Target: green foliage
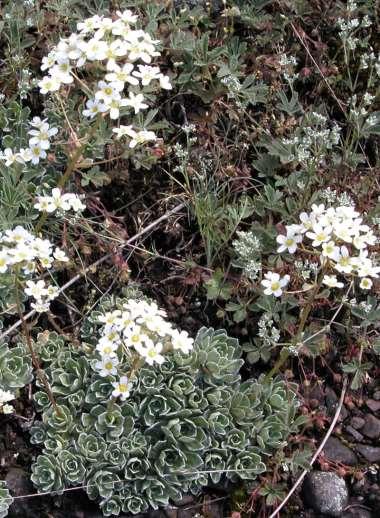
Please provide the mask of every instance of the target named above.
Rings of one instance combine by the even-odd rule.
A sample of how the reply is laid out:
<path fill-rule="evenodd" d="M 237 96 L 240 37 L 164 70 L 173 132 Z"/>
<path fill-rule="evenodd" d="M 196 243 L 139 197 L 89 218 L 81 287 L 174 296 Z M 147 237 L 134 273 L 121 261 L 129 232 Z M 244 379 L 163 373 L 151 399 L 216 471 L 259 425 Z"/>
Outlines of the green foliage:
<path fill-rule="evenodd" d="M 31 429 L 32 443 L 43 444 L 44 450 L 33 466 L 32 480 L 40 491 L 58 491 L 77 484 L 86 484 L 89 497 L 98 500 L 105 516 L 122 512 L 139 513 L 168 503 L 170 498 L 179 498 L 188 491 L 197 492 L 208 483 L 208 471 L 215 470 L 209 478 L 215 483 L 225 477 L 233 481 L 254 479 L 266 470 L 266 459 L 277 449 L 285 445 L 287 437 L 295 422 L 297 404 L 293 390 L 278 380 L 265 385 L 261 379 L 242 382 L 239 373 L 243 362 L 239 345 L 236 339 L 228 337 L 225 331 L 202 328 L 196 338 L 193 353 L 187 356 L 174 352 L 168 354 L 165 362 L 157 368 L 142 367 L 127 401 L 110 400 L 112 376 L 102 378 L 91 368 L 93 348 L 84 344 L 80 348 L 66 343 L 55 332 L 45 337 L 41 349 L 46 349 L 46 373 L 59 406 L 56 411 L 46 403 L 43 407 L 42 422 L 36 423 Z M 85 335 L 89 337 L 89 329 L 96 333 L 98 312 L 94 312 L 84 327 Z M 124 301 L 117 300 L 116 306 Z"/>
<path fill-rule="evenodd" d="M 5 518 L 8 514 L 8 510 L 11 505 L 13 501 L 13 500 L 7 487 L 5 481 L 0 480 L 0 518 Z"/>
<path fill-rule="evenodd" d="M 32 381 L 33 377 L 32 372 L 32 366 L 30 357 L 25 347 L 21 344 L 14 347 L 10 348 L 5 344 L 0 344 L 0 388 L 5 391 L 23 387 Z"/>

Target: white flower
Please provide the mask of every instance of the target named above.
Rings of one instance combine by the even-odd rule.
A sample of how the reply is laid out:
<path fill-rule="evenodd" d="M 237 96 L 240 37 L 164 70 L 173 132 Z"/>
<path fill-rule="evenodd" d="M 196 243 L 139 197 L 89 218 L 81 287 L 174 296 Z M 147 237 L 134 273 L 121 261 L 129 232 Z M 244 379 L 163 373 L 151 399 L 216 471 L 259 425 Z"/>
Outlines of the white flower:
<path fill-rule="evenodd" d="M 49 302 L 36 301 L 36 302 L 31 303 L 31 308 L 35 310 L 38 313 L 42 313 L 48 311 L 50 307 Z"/>
<path fill-rule="evenodd" d="M 154 141 L 156 140 L 156 136 L 154 132 L 145 130 L 140 130 L 142 131 L 132 133 L 132 132 L 128 133 L 131 138 L 129 145 L 130 148 L 133 148 L 137 146 L 145 143 L 149 141 Z"/>
<path fill-rule="evenodd" d="M 111 358 L 117 356 L 116 352 L 118 348 L 119 344 L 102 338 L 101 338 L 98 343 L 96 347 L 96 349 L 101 355 L 102 356 L 106 356 Z"/>
<path fill-rule="evenodd" d="M 138 16 L 133 14 L 129 9 L 127 9 L 122 12 L 118 10 L 117 12 L 116 10 L 116 15 L 126 24 L 134 24 L 137 22 L 138 18 Z"/>
<path fill-rule="evenodd" d="M 74 79 L 71 73 L 71 66 L 69 60 L 60 58 L 57 64 L 50 69 L 50 73 L 51 77 L 55 78 L 59 83 L 69 84 L 73 83 Z"/>
<path fill-rule="evenodd" d="M 129 328 L 125 329 L 123 334 L 126 345 L 132 347 L 136 348 L 148 342 L 149 342 L 149 338 L 142 330 L 141 326 L 137 325 L 134 325 Z"/>
<path fill-rule="evenodd" d="M 8 404 L 4 404 L 1 409 L 3 414 L 6 415 L 11 414 L 15 412 L 15 410 L 13 406 Z"/>
<path fill-rule="evenodd" d="M 351 227 L 348 226 L 346 222 L 341 224 L 339 223 L 334 225 L 334 233 L 337 238 L 347 243 L 352 243 L 352 236 L 354 232 Z"/>
<path fill-rule="evenodd" d="M 34 258 L 34 254 L 30 247 L 24 243 L 20 243 L 14 248 L 9 250 L 10 260 L 11 264 L 17 264 L 25 261 L 28 262 L 33 260 Z"/>
<path fill-rule="evenodd" d="M 3 240 L 4 241 L 15 243 L 30 242 L 33 238 L 33 236 L 25 229 L 22 226 L 18 225 L 12 230 L 6 230 Z"/>
<path fill-rule="evenodd" d="M 154 47 L 146 44 L 145 42 L 136 40 L 133 35 L 133 37 L 135 40 L 128 43 L 128 59 L 132 62 L 136 61 L 140 59 L 146 63 L 151 63 L 152 59 L 152 55 L 156 55 L 154 51 Z M 138 32 L 137 30 L 133 32 Z"/>
<path fill-rule="evenodd" d="M 349 252 L 346 246 L 341 246 L 340 251 L 340 256 L 334 266 L 336 270 L 342 273 L 351 273 L 353 269 L 352 260 L 352 259 L 349 254 Z"/>
<path fill-rule="evenodd" d="M 57 286 L 49 285 L 46 290 L 46 294 L 47 298 L 49 301 L 53 300 L 58 297 L 59 293 L 59 290 Z"/>
<path fill-rule="evenodd" d="M 19 152 L 17 154 L 16 161 L 18 161 L 22 163 L 28 162 L 32 160 L 32 154 L 30 148 L 20 148 Z"/>
<path fill-rule="evenodd" d="M 74 212 L 79 212 L 85 210 L 86 206 L 87 205 L 83 204 L 79 196 L 78 196 L 74 194 L 67 193 L 67 195 L 70 194 L 70 197 L 68 197 L 68 202 L 71 208 Z"/>
<path fill-rule="evenodd" d="M 51 202 L 51 198 L 47 196 L 39 196 L 36 203 L 34 205 L 34 209 L 35 207 L 38 211 L 47 212 L 53 212 L 57 209 L 55 207 Z"/>
<path fill-rule="evenodd" d="M 106 69 L 112 71 L 120 67 L 116 63 L 117 58 L 127 55 L 127 47 L 126 43 L 119 39 L 117 39 L 108 45 L 108 48 L 106 54 L 107 64 Z"/>
<path fill-rule="evenodd" d="M 325 275 L 322 282 L 326 285 L 331 288 L 343 288 L 344 284 L 343 283 L 338 281 L 336 276 L 334 275 Z"/>
<path fill-rule="evenodd" d="M 112 72 L 106 74 L 105 79 L 115 85 L 118 91 L 122 91 L 126 82 L 132 85 L 138 85 L 139 83 L 138 79 L 132 76 L 131 73 L 134 68 L 134 65 L 130 63 L 125 63 L 122 67 L 118 65 L 115 66 Z"/>
<path fill-rule="evenodd" d="M 116 323 L 119 318 L 122 314 L 120 310 L 115 310 L 111 312 L 107 312 L 106 314 L 102 315 L 99 316 L 99 321 L 108 325 L 111 326 Z"/>
<path fill-rule="evenodd" d="M 120 108 L 127 105 L 127 100 L 124 98 L 115 98 L 110 101 L 111 102 L 106 102 L 106 105 L 110 112 L 110 117 L 113 121 L 114 120 L 118 119 L 120 115 Z"/>
<path fill-rule="evenodd" d="M 0 155 L 0 159 L 5 161 L 5 166 L 9 167 L 10 166 L 14 164 L 16 162 L 22 163 L 23 159 L 19 156 L 17 152 L 12 152 L 14 151 L 10 148 L 6 148 Z"/>
<path fill-rule="evenodd" d="M 291 233 L 288 229 L 287 235 L 278 235 L 276 239 L 277 241 L 280 245 L 277 250 L 278 253 L 281 253 L 287 250 L 290 254 L 294 254 L 296 252 L 298 243 L 302 242 L 302 236 L 300 235 L 295 234 Z"/>
<path fill-rule="evenodd" d="M 98 99 L 89 99 L 86 103 L 86 109 L 82 110 L 82 114 L 86 117 L 94 118 L 97 114 L 106 112 L 108 108 L 107 107 L 107 106 Z"/>
<path fill-rule="evenodd" d="M 87 42 L 83 41 L 78 44 L 80 48 L 86 56 L 88 60 L 93 61 L 99 60 L 100 61 L 105 60 L 107 55 L 108 45 L 106 42 L 96 38 L 92 38 Z"/>
<path fill-rule="evenodd" d="M 302 224 L 303 230 L 303 232 L 305 232 L 312 229 L 313 225 L 315 222 L 315 217 L 312 213 L 310 214 L 305 213 L 307 212 L 302 212 L 299 217 Z"/>
<path fill-rule="evenodd" d="M 143 103 L 144 98 L 143 94 L 135 94 L 132 92 L 130 92 L 128 97 L 126 101 L 126 105 L 132 107 L 134 111 L 135 114 L 139 113 L 140 110 L 148 108 L 147 104 Z"/>
<path fill-rule="evenodd" d="M 92 32 L 96 29 L 99 28 L 101 21 L 101 17 L 97 15 L 93 15 L 95 16 L 88 18 L 82 22 L 78 22 L 77 25 L 77 30 L 81 32 L 82 34 L 86 34 L 90 32 Z"/>
<path fill-rule="evenodd" d="M 68 262 L 69 260 L 69 259 L 65 253 L 65 252 L 58 248 L 56 248 L 53 255 L 55 260 L 59 261 L 60 262 Z"/>
<path fill-rule="evenodd" d="M 46 76 L 38 83 L 38 84 L 41 94 L 45 95 L 46 94 L 52 92 L 58 91 L 60 87 L 61 86 L 59 81 L 56 77 Z"/>
<path fill-rule="evenodd" d="M 50 52 L 48 55 L 43 57 L 42 60 L 41 70 L 44 71 L 50 68 L 55 65 L 56 60 L 56 56 L 55 52 Z"/>
<path fill-rule="evenodd" d="M 282 279 L 279 274 L 274 272 L 269 272 L 264 275 L 265 279 L 260 282 L 265 287 L 264 294 L 269 295 L 273 295 L 276 297 L 280 297 L 283 292 L 282 288 L 284 288 L 288 283 L 290 279 L 289 275 L 285 275 Z"/>
<path fill-rule="evenodd" d="M 154 363 L 158 363 L 160 365 L 165 362 L 165 357 L 161 354 L 163 347 L 161 343 L 154 344 L 152 341 L 147 342 L 145 347 L 138 347 L 138 351 L 140 355 L 144 358 L 147 363 L 152 366 Z"/>
<path fill-rule="evenodd" d="M 332 230 L 331 226 L 323 228 L 320 224 L 315 223 L 312 228 L 313 231 L 311 233 L 310 231 L 306 233 L 307 237 L 308 237 L 313 240 L 312 245 L 312 246 L 317 247 L 321 245 L 323 243 L 330 240 L 330 235 Z"/>
<path fill-rule="evenodd" d="M 104 377 L 117 374 L 117 368 L 116 368 L 119 363 L 119 361 L 117 357 L 112 357 L 106 356 L 101 359 L 101 360 L 96 362 L 95 364 L 95 368 L 99 371 L 99 376 Z"/>
<path fill-rule="evenodd" d="M 15 395 L 13 394 L 9 391 L 5 391 L 1 389 L 0 390 L 0 405 L 4 405 L 3 404 L 13 400 L 15 399 Z"/>
<path fill-rule="evenodd" d="M 172 85 L 171 85 L 169 76 L 168 76 L 161 74 L 160 73 L 159 80 L 161 89 L 170 90 L 172 89 Z"/>
<path fill-rule="evenodd" d="M 9 256 L 6 250 L 0 250 L 0 273 L 6 273 L 6 272 L 8 269 Z"/>
<path fill-rule="evenodd" d="M 50 138 L 58 133 L 58 128 L 50 128 L 48 123 L 44 123 L 39 129 L 33 129 L 28 132 L 33 137 L 29 141 L 30 146 L 38 145 L 45 150 L 49 149 L 50 145 Z"/>
<path fill-rule="evenodd" d="M 29 122 L 30 126 L 34 127 L 38 129 L 41 129 L 44 125 L 46 123 L 47 119 L 40 120 L 42 119 L 36 115 L 35 117 L 33 117 L 32 121 Z"/>
<path fill-rule="evenodd" d="M 99 90 L 95 94 L 95 98 L 101 100 L 106 104 L 110 102 L 114 99 L 118 99 L 121 97 L 119 91 L 120 85 L 117 83 L 108 83 L 104 81 L 99 81 L 98 86 Z"/>
<path fill-rule="evenodd" d="M 129 396 L 130 392 L 130 385 L 129 380 L 127 376 L 121 376 L 118 382 L 112 382 L 114 389 L 112 393 L 112 396 L 116 398 L 119 397 L 122 401 L 126 400 Z"/>
<path fill-rule="evenodd" d="M 27 286 L 24 290 L 26 294 L 26 295 L 31 296 L 37 300 L 38 301 L 42 299 L 47 293 L 45 281 L 43 280 L 39 280 L 36 282 L 31 280 L 27 280 L 26 282 L 26 286 Z"/>
<path fill-rule="evenodd" d="M 39 260 L 41 264 L 44 268 L 49 269 L 52 267 L 54 261 L 52 257 L 40 257 Z"/>
<path fill-rule="evenodd" d="M 360 284 L 360 288 L 363 289 L 367 290 L 371 289 L 372 285 L 373 285 L 373 281 L 369 278 L 368 277 L 364 277 L 363 279 L 362 277 Z"/>
<path fill-rule="evenodd" d="M 370 259 L 361 256 L 360 258 L 360 262 L 358 266 L 358 270 L 357 272 L 359 277 L 369 277 L 378 278 L 380 270 L 380 267 L 377 267 L 373 266 L 372 262 Z"/>
<path fill-rule="evenodd" d="M 45 239 L 35 238 L 31 244 L 31 248 L 36 257 L 48 257 L 51 255 L 52 249 L 52 245 L 49 240 Z"/>
<path fill-rule="evenodd" d="M 175 329 L 171 331 L 171 339 L 172 345 L 174 350 L 180 350 L 182 353 L 187 354 L 193 349 L 194 344 L 194 340 L 190 337 L 189 337 L 187 332 L 183 331 L 179 332 L 179 331 Z"/>
<path fill-rule="evenodd" d="M 339 261 L 340 257 L 340 248 L 336 245 L 334 241 L 327 241 L 329 242 L 324 242 L 322 245 L 322 256 L 327 257 L 335 261 Z"/>
<path fill-rule="evenodd" d="M 102 38 L 105 34 L 110 32 L 112 31 L 113 23 L 112 19 L 107 17 L 101 17 L 100 21 L 98 23 L 99 28 L 98 29 L 94 34 L 94 38 L 98 39 Z"/>
<path fill-rule="evenodd" d="M 117 128 L 113 128 L 113 130 L 112 130 L 117 136 L 117 140 L 126 135 L 129 136 L 135 137 L 136 135 L 136 133 L 131 125 L 125 126 L 126 125 L 121 125 Z"/>
<path fill-rule="evenodd" d="M 160 79 L 161 75 L 159 67 L 155 67 L 146 65 L 138 65 L 138 71 L 134 71 L 133 74 L 135 77 L 140 78 L 142 86 L 146 86 L 148 85 L 154 80 Z"/>
<path fill-rule="evenodd" d="M 45 150 L 42 148 L 40 144 L 34 144 L 30 146 L 30 150 L 32 158 L 31 159 L 31 163 L 35 165 L 39 163 L 40 159 L 45 159 L 47 155 Z"/>

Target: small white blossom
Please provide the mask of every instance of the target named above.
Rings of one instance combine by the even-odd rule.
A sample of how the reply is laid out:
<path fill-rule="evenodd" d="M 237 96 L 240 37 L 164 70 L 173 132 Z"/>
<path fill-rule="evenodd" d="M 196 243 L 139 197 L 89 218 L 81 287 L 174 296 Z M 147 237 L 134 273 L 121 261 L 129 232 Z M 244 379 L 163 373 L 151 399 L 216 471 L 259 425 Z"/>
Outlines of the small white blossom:
<path fill-rule="evenodd" d="M 276 297 L 280 297 L 283 292 L 283 288 L 286 287 L 290 279 L 289 275 L 285 275 L 284 277 L 280 277 L 278 273 L 273 272 L 269 272 L 264 275 L 265 279 L 260 282 L 265 287 L 264 294 L 267 295 L 273 295 Z"/>

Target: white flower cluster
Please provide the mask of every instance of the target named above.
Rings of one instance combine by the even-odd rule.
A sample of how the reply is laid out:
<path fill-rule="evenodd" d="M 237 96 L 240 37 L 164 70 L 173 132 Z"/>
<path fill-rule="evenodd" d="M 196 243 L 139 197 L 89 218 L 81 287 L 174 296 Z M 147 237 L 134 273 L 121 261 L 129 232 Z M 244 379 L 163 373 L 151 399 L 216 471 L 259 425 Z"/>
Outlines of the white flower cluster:
<path fill-rule="evenodd" d="M 310 213 L 304 212 L 300 214 L 300 224 L 286 226 L 286 235 L 277 235 L 278 253 L 286 252 L 294 254 L 306 237 L 313 248 L 313 252 L 320 257 L 320 263 L 326 270 L 330 268 L 337 273 L 360 277 L 360 288 L 369 290 L 372 286 L 372 278 L 379 278 L 380 266 L 375 266 L 369 256 L 368 247 L 376 244 L 377 239 L 370 227 L 363 223 L 363 219 L 353 206 L 326 207 L 322 205 L 313 205 Z M 344 286 L 343 282 L 338 281 L 336 274 L 329 275 L 325 274 L 323 282 L 327 286 L 340 288 Z M 279 296 L 279 287 L 276 294 L 272 289 L 274 296 Z"/>
<path fill-rule="evenodd" d="M 100 356 L 100 360 L 96 361 L 94 366 L 102 377 L 110 376 L 119 377 L 119 367 L 122 363 L 124 358 L 131 358 L 135 357 L 140 358 L 149 365 L 162 364 L 165 360 L 165 352 L 171 350 L 178 350 L 187 355 L 192 350 L 194 341 L 185 331 L 178 331 L 165 319 L 166 313 L 157 306 L 155 302 L 137 301 L 132 299 L 123 305 L 123 310 L 115 310 L 104 314 L 98 319 L 104 324 L 101 337 L 96 347 L 96 351 Z M 118 380 L 112 383 L 114 389 L 112 393 L 113 397 L 120 397 L 123 401 L 128 397 L 132 380 L 123 374 Z"/>
<path fill-rule="evenodd" d="M 261 271 L 262 265 L 260 259 L 260 255 L 262 248 L 260 241 L 252 231 L 247 232 L 241 231 L 237 231 L 238 239 L 234 240 L 232 244 L 239 257 L 237 266 L 243 268 L 244 274 L 253 281 L 255 281 Z"/>
<path fill-rule="evenodd" d="M 50 213 L 54 213 L 55 211 L 66 212 L 70 210 L 77 212 L 84 210 L 86 207 L 81 201 L 80 197 L 73 193 L 64 193 L 63 195 L 61 188 L 53 188 L 50 196 L 41 196 L 37 197 L 37 203 L 33 206 L 39 211 Z"/>
<path fill-rule="evenodd" d="M 41 94 L 58 91 L 62 84 L 69 84 L 74 81 L 76 69 L 99 62 L 105 65 L 106 73 L 103 79 L 98 81 L 94 97 L 88 100 L 82 114 L 90 119 L 101 113 L 108 113 L 111 119 L 115 120 L 119 118 L 121 107 L 127 107 L 136 114 L 148 107 L 141 92 L 130 91 L 127 97 L 122 97 L 125 87 L 133 86 L 135 91 L 139 87 L 145 87 L 152 83 L 164 89 L 172 89 L 169 77 L 161 73 L 160 68 L 151 64 L 152 58 L 160 55 L 156 48 L 159 41 L 153 40 L 149 34 L 142 30 L 135 30 L 130 27 L 137 23 L 138 17 L 129 10 L 122 12 L 117 10 L 115 22 L 110 18 L 96 15 L 77 24 L 78 33 L 73 33 L 67 38 L 61 39 L 57 46 L 43 59 L 41 69 L 48 70 L 48 74 L 39 83 Z M 144 135 L 133 135 L 134 145 L 154 139 L 150 136 Z M 122 135 L 132 136 L 120 129 L 119 139 Z"/>
<path fill-rule="evenodd" d="M 14 412 L 14 408 L 12 405 L 8 404 L 9 402 L 15 399 L 15 397 L 11 392 L 0 389 L 0 413 L 6 414 L 10 414 Z"/>
<path fill-rule="evenodd" d="M 357 5 L 354 1 L 349 0 L 346 7 L 348 19 L 338 18 L 336 23 L 339 28 L 339 35 L 344 43 L 346 43 L 350 50 L 355 50 L 360 40 L 361 39 L 354 35 L 355 31 L 360 28 L 366 28 L 371 26 L 372 22 L 368 15 L 366 15 L 360 20 L 357 18 L 350 18 L 357 9 Z"/>
<path fill-rule="evenodd" d="M 279 64 L 283 69 L 283 75 L 286 81 L 287 81 L 292 84 L 299 76 L 299 74 L 294 72 L 294 67 L 296 67 L 298 62 L 297 63 L 297 58 L 294 56 L 288 56 L 285 54 L 281 54 L 279 60 Z"/>
<path fill-rule="evenodd" d="M 272 318 L 271 318 L 269 314 L 264 313 L 258 322 L 258 335 L 261 339 L 264 345 L 268 346 L 272 346 L 278 343 L 280 336 L 280 331 L 274 326 L 274 322 Z"/>
<path fill-rule="evenodd" d="M 29 147 L 20 149 L 19 151 L 15 151 L 10 148 L 6 148 L 3 152 L 0 152 L 0 160 L 4 160 L 6 167 L 10 166 L 15 163 L 25 164 L 25 163 L 30 162 L 34 165 L 39 164 L 40 159 L 44 159 L 48 156 L 46 152 L 50 147 L 50 139 L 58 133 L 58 129 L 50 126 L 46 119 L 42 120 L 38 117 L 34 117 L 29 124 L 33 128 L 27 132 L 31 137 L 29 140 Z"/>
<path fill-rule="evenodd" d="M 337 204 L 347 206 L 353 206 L 353 200 L 349 194 L 345 192 L 339 193 L 335 190 L 328 187 L 320 193 L 321 199 L 325 201 L 329 204 Z"/>
<path fill-rule="evenodd" d="M 305 117 L 306 125 L 301 127 L 297 134 L 290 138 L 282 139 L 282 144 L 291 149 L 287 161 L 296 161 L 302 164 L 320 164 L 324 157 L 326 149 L 331 149 L 340 142 L 340 129 L 336 124 L 329 128 L 327 126 L 328 121 L 326 117 L 316 112 L 310 112 Z"/>
<path fill-rule="evenodd" d="M 0 242 L 2 245 L 0 249 L 0 275 L 13 270 L 21 272 L 26 276 L 30 275 L 36 272 L 51 268 L 55 262 L 67 262 L 68 258 L 64 252 L 58 247 L 53 248 L 52 243 L 47 239 L 43 239 L 36 237 L 29 232 L 22 226 L 18 226 L 11 230 L 6 230 L 0 237 Z M 46 285 L 44 280 L 32 281 L 34 280 L 26 280 L 25 294 L 34 298 L 35 302 L 32 302 L 31 307 L 38 312 L 43 312 L 49 310 L 49 302 L 58 296 L 58 288 L 51 285 Z"/>
<path fill-rule="evenodd" d="M 367 69 L 370 67 L 374 67 L 376 75 L 380 78 L 380 53 L 376 56 L 374 52 L 372 47 L 368 47 L 368 52 L 363 53 L 360 57 L 360 67 L 363 69 Z"/>

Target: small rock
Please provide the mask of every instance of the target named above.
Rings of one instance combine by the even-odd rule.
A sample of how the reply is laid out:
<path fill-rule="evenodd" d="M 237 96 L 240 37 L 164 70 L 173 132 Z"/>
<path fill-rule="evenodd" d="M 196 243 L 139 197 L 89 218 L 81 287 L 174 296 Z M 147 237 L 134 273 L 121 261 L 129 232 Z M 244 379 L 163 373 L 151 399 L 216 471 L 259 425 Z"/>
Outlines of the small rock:
<path fill-rule="evenodd" d="M 365 420 L 361 417 L 357 416 L 355 416 L 351 418 L 350 422 L 351 426 L 357 430 L 361 429 L 364 425 L 365 424 Z"/>
<path fill-rule="evenodd" d="M 347 426 L 345 429 L 356 441 L 361 442 L 363 439 L 364 438 L 362 434 L 356 430 L 351 426 Z"/>
<path fill-rule="evenodd" d="M 368 399 L 366 402 L 367 407 L 373 412 L 376 412 L 380 410 L 380 401 L 378 400 L 372 399 Z"/>
<path fill-rule="evenodd" d="M 176 507 L 180 507 L 189 506 L 194 504 L 195 500 L 194 496 L 190 495 L 184 495 L 181 499 L 177 500 L 174 500 L 173 503 Z"/>
<path fill-rule="evenodd" d="M 363 428 L 361 429 L 361 433 L 367 437 L 372 439 L 376 439 L 380 437 L 380 420 L 371 414 L 367 414 L 365 418 L 365 424 Z"/>
<path fill-rule="evenodd" d="M 34 492 L 33 486 L 30 481 L 27 473 L 21 468 L 13 467 L 15 468 L 10 468 L 5 478 L 6 484 L 12 496 L 20 496 L 29 494 Z M 30 502 L 31 499 L 22 499 L 22 498 L 14 501 L 9 510 L 9 516 L 22 516 L 23 518 L 27 518 L 35 516 L 35 510 L 33 507 L 34 502 Z"/>
<path fill-rule="evenodd" d="M 305 503 L 311 507 L 317 512 L 334 517 L 340 517 L 348 501 L 348 492 L 345 481 L 334 473 L 317 471 L 313 471 L 306 476 L 303 485 L 303 492 Z"/>
<path fill-rule="evenodd" d="M 326 387 L 325 392 L 325 400 L 329 415 L 332 416 L 335 414 L 339 399 L 336 394 L 334 390 L 329 387 Z M 338 421 L 344 421 L 348 415 L 347 409 L 346 409 L 344 405 L 342 405 L 342 406 Z"/>
<path fill-rule="evenodd" d="M 372 463 L 380 462 L 380 447 L 375 447 L 364 445 L 357 445 L 355 449 L 359 453 L 368 461 Z"/>
<path fill-rule="evenodd" d="M 343 513 L 342 518 L 372 518 L 373 516 L 371 512 L 361 507 L 357 506 L 352 507 Z"/>
<path fill-rule="evenodd" d="M 380 390 L 379 390 L 375 392 L 374 391 L 373 398 L 378 401 L 379 399 L 380 401 Z"/>
<path fill-rule="evenodd" d="M 354 466 L 358 464 L 358 459 L 356 455 L 350 448 L 346 446 L 338 439 L 334 437 L 330 437 L 327 441 L 325 446 L 323 452 L 328 459 L 337 462 L 342 463 L 349 466 Z"/>

